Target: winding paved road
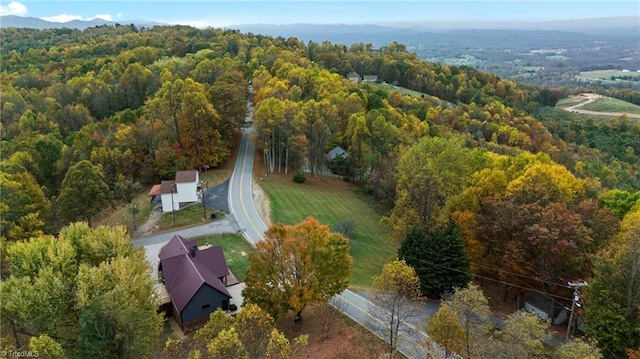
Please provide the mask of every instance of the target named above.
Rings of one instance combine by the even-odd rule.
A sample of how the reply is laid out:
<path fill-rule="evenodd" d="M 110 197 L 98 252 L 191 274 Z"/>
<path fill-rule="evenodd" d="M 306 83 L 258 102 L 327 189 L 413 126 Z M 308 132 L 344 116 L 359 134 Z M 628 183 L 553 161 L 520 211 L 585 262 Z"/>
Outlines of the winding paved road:
<path fill-rule="evenodd" d="M 251 140 L 251 136 L 254 131 L 252 127 L 244 128 L 236 163 L 230 181 L 228 199 L 230 211 L 236 220 L 244 237 L 254 245 L 261 240 L 263 235 L 267 228 L 255 205 L 252 192 L 253 184 L 253 177 L 252 173 L 254 160 L 255 146 Z"/>

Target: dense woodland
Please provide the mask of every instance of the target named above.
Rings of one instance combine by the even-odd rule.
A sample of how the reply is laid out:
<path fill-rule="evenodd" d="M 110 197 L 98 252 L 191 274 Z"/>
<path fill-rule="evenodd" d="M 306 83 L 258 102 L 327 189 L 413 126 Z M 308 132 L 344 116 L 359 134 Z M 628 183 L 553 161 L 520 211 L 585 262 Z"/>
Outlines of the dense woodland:
<path fill-rule="evenodd" d="M 254 102 L 255 140 L 271 172 L 292 173 L 303 171 L 322 177 L 326 152 L 339 144 L 351 154 L 331 167 L 380 203 L 396 240 L 404 238 L 412 227 L 424 231 L 453 222 L 459 227 L 474 274 L 519 283 L 518 287 L 563 297 L 568 296 L 567 281 L 594 277 L 586 317 L 592 333 L 608 356 L 622 356 L 627 348 L 639 348 L 640 306 L 640 237 L 640 123 L 624 116 L 606 121 L 586 119 L 551 108 L 568 90 L 527 86 L 470 68 L 424 62 L 396 42 L 374 50 L 370 44 L 344 45 L 309 42 L 213 29 L 200 30 L 183 26 L 138 29 L 134 26 L 103 26 L 84 30 L 58 29 L 44 30 L 2 29 L 1 116 L 2 126 L 1 211 L 3 248 L 3 278 L 16 282 L 15 264 L 4 259 L 18 257 L 10 244 L 53 232 L 77 220 L 88 221 L 106 207 L 129 203 L 145 187 L 162 179 L 172 178 L 176 170 L 214 168 L 226 161 L 238 129 L 244 125 L 248 99 Z M 345 78 L 351 70 L 361 75 L 377 75 L 380 81 L 424 93 L 421 97 L 404 95 L 398 90 L 386 90 L 373 83 L 354 84 Z M 34 337 L 50 333 L 41 325 L 13 327 L 19 334 Z M 3 312 L 3 319 L 16 324 L 23 318 L 8 307 Z M 620 96 L 639 97 L 634 91 L 621 91 Z"/>

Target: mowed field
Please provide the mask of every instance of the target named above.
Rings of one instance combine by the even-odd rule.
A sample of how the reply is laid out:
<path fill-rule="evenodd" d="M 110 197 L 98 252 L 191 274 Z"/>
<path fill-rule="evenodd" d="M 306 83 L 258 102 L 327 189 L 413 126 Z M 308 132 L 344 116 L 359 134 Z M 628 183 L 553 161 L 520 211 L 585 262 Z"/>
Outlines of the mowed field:
<path fill-rule="evenodd" d="M 577 114 L 580 115 L 580 112 L 584 112 L 583 116 L 597 116 L 597 113 L 602 113 L 602 117 L 607 120 L 614 116 L 619 116 L 626 113 L 631 118 L 638 118 L 640 115 L 640 106 L 614 98 L 605 97 L 595 94 L 582 94 L 578 95 L 572 96 L 559 100 L 556 106 L 558 108 L 568 110 Z"/>
<path fill-rule="evenodd" d="M 302 184 L 293 183 L 291 175 L 269 175 L 268 179 L 259 182 L 271 202 L 271 218 L 273 223 L 296 224 L 310 216 L 330 227 L 341 220 L 352 220 L 355 224 L 355 232 L 350 240 L 351 254 L 354 260 L 354 270 L 350 280 L 353 286 L 370 287 L 372 283 L 372 277 L 379 273 L 384 263 L 397 252 L 397 245 L 391 242 L 389 238 L 390 230 L 380 222 L 381 215 L 376 212 L 363 196 L 359 195 L 356 191 L 356 187 L 336 178 L 316 178 L 308 176 L 306 182 Z"/>
<path fill-rule="evenodd" d="M 614 112 L 636 114 L 640 114 L 640 106 L 631 103 L 616 99 L 612 98 L 602 98 L 593 102 L 580 107 L 580 109 L 599 112 Z"/>

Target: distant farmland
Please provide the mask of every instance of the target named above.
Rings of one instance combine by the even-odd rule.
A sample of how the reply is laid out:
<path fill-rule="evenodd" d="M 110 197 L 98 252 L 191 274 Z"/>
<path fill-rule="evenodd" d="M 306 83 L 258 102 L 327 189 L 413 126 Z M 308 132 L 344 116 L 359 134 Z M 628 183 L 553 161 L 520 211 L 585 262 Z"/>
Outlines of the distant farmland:
<path fill-rule="evenodd" d="M 640 72 L 637 72 L 638 69 L 630 69 L 629 71 L 613 70 L 605 70 L 585 71 L 576 76 L 577 79 L 592 81 L 601 81 L 609 83 L 617 82 L 622 81 L 640 81 Z"/>

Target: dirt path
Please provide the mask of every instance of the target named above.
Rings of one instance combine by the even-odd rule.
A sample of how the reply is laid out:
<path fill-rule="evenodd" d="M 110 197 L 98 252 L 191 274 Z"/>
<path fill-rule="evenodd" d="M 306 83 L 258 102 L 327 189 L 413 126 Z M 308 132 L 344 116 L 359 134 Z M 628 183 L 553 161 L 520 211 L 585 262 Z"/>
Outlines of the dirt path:
<path fill-rule="evenodd" d="M 139 225 L 137 230 L 133 233 L 132 238 L 137 238 L 147 236 L 152 234 L 158 230 L 157 222 L 161 219 L 161 213 L 153 211 L 150 215 L 145 222 Z"/>
<path fill-rule="evenodd" d="M 624 115 L 630 118 L 640 118 L 639 114 L 624 113 L 616 112 L 601 112 L 586 110 L 579 109 L 579 108 L 605 97 L 601 95 L 592 93 L 585 93 L 578 95 L 574 96 L 573 98 L 578 98 L 585 99 L 585 101 L 572 106 L 565 109 L 567 111 L 577 113 L 592 115 L 609 116 L 618 117 Z"/>

